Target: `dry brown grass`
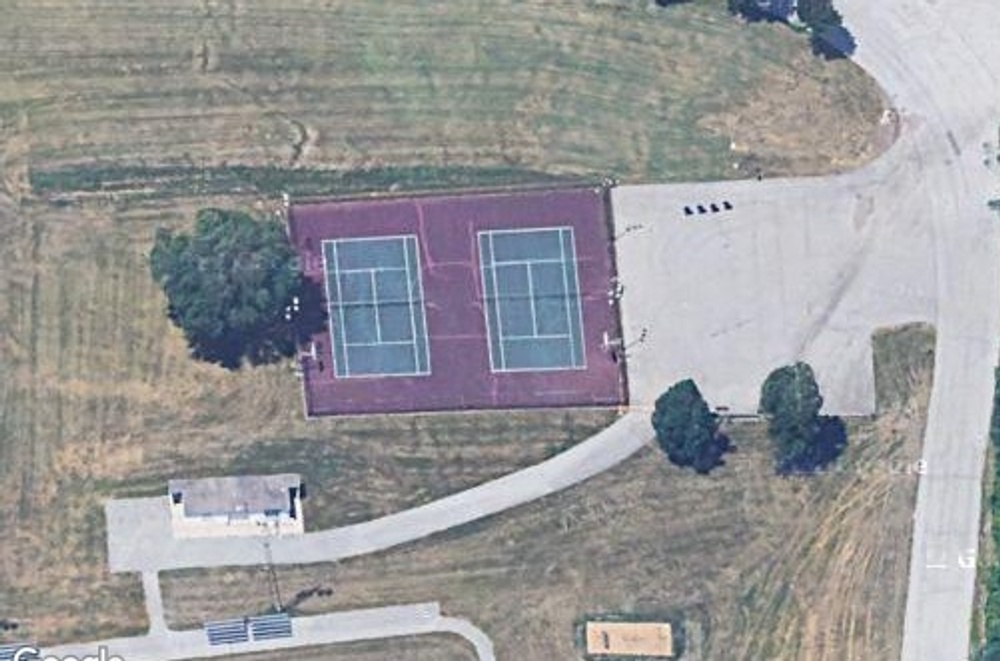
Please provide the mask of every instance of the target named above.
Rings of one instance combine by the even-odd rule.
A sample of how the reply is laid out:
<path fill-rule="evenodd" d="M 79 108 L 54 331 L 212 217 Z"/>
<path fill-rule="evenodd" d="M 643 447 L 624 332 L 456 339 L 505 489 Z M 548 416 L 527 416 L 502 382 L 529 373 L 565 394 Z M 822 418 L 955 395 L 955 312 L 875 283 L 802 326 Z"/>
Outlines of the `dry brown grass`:
<path fill-rule="evenodd" d="M 497 165 L 553 172 L 616 174 L 629 181 L 730 177 L 735 159 L 757 162 L 774 174 L 822 173 L 870 159 L 883 103 L 876 86 L 851 62 L 824 63 L 810 55 L 805 36 L 773 23 L 746 25 L 725 13 L 723 0 L 703 0 L 666 9 L 635 0 L 504 0 L 499 2 L 310 0 L 274 4 L 229 0 L 41 0 L 6 6 L 0 34 L 0 115 L 11 160 L 10 189 L 22 188 L 13 165 L 40 167 L 71 163 L 112 162 L 217 165 L 224 162 L 351 169 L 391 165 Z"/>
<path fill-rule="evenodd" d="M 933 367 L 933 332 L 919 326 L 875 337 L 882 411 L 876 419 L 850 421 L 850 446 L 844 457 L 826 473 L 806 478 L 776 478 L 763 425 L 744 421 L 727 427 L 738 448 L 723 469 L 706 478 L 672 467 L 652 447 L 622 465 L 575 488 L 521 508 L 394 551 L 333 564 L 277 568 L 281 587 L 287 596 L 314 587 L 333 588 L 331 597 L 309 598 L 294 605 L 296 612 L 308 613 L 400 602 L 440 600 L 446 612 L 472 619 L 493 638 L 500 658 L 534 660 L 574 658 L 573 623 L 587 613 L 620 612 L 643 614 L 683 612 L 691 659 L 872 660 L 899 657 L 916 476 L 907 469 L 919 456 Z M 169 619 L 177 626 L 194 626 L 208 617 L 236 616 L 269 607 L 268 583 L 263 569 L 189 570 L 165 575 L 164 586 Z"/>
<path fill-rule="evenodd" d="M 99 198 L 67 206 L 45 204 L 31 195 L 28 172 L 70 163 L 244 164 L 348 168 L 388 165 L 500 165 L 556 172 L 615 172 L 630 180 L 714 177 L 732 173 L 728 134 L 700 123 L 742 112 L 751 99 L 760 98 L 740 130 L 783 134 L 782 157 L 756 138 L 739 138 L 756 157 L 783 172 L 814 168 L 817 149 L 838 166 L 864 159 L 881 103 L 872 82 L 848 62 L 829 65 L 803 58 L 805 40 L 776 26 L 745 27 L 725 16 L 717 0 L 698 2 L 664 11 L 631 1 L 411 2 L 307 1 L 269 5 L 238 0 L 42 0 L 6 3 L 0 28 L 0 447 L 0 615 L 22 623 L 16 637 L 52 642 L 132 633 L 144 625 L 137 579 L 107 575 L 101 501 L 108 496 L 157 492 L 168 477 L 260 468 L 304 470 L 317 485 L 309 514 L 313 526 L 352 521 L 408 506 L 537 461 L 607 422 L 597 413 L 458 416 L 304 422 L 300 415 L 299 384 L 283 365 L 234 375 L 189 361 L 181 338 L 165 319 L 163 299 L 147 273 L 146 257 L 155 228 L 186 226 L 197 208 L 211 204 L 265 210 L 273 202 L 245 197 L 156 199 L 141 202 Z M 857 99 L 804 132 L 777 109 L 794 108 L 805 96 Z"/>
<path fill-rule="evenodd" d="M 101 503 L 107 497 L 161 492 L 169 476 L 291 470 L 303 472 L 313 489 L 306 511 L 311 528 L 347 523 L 418 504 L 536 462 L 588 436 L 612 418 L 607 411 L 540 412 L 303 420 L 299 383 L 287 365 L 233 374 L 188 360 L 183 341 L 163 315 L 163 298 L 147 275 L 145 259 L 154 226 L 186 223 L 194 207 L 227 200 L 177 200 L 124 208 L 94 205 L 63 210 L 26 203 L 18 209 L 0 207 L 2 219 L 0 336 L 4 350 L 0 358 L 0 516 L 0 615 L 22 623 L 17 639 L 70 640 L 133 632 L 144 626 L 139 583 L 133 576 L 108 576 Z"/>

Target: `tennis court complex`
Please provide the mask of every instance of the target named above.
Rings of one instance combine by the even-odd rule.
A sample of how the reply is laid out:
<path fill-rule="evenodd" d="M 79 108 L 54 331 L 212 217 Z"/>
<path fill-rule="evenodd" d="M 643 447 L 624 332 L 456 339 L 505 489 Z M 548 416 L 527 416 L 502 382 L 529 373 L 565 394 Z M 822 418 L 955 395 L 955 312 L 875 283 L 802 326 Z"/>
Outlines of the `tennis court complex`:
<path fill-rule="evenodd" d="M 611 340 L 621 336 L 617 299 L 614 295 L 615 267 L 606 189 L 599 187 L 570 188 L 302 202 L 289 205 L 287 234 L 300 257 L 304 276 L 322 291 L 321 312 L 327 313 L 328 328 L 315 332 L 299 347 L 304 406 L 307 416 L 403 412 L 570 406 L 618 406 L 628 401 L 625 362 Z"/>
<path fill-rule="evenodd" d="M 493 372 L 530 370 L 585 368 L 582 340 L 583 335 L 573 227 L 513 230 L 489 230 L 478 233 L 479 256 L 482 278 L 484 306 L 489 337 L 490 365 Z"/>
<path fill-rule="evenodd" d="M 336 376 L 342 378 L 365 376 L 411 376 L 429 373 L 429 356 L 420 271 L 419 253 L 415 235 L 390 237 L 334 239 L 323 242 L 328 310 Z"/>

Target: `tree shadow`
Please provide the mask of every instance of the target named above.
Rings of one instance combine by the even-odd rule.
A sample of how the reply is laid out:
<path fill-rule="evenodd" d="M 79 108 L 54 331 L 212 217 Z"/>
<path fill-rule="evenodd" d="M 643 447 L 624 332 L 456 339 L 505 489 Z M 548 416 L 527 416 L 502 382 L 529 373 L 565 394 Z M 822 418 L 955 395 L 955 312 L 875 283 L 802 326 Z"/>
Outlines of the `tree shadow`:
<path fill-rule="evenodd" d="M 692 468 L 699 474 L 703 475 L 708 474 L 714 469 L 725 465 L 724 456 L 735 449 L 730 438 L 721 432 L 717 432 L 714 437 L 711 445 L 704 450 L 692 464 Z"/>
<path fill-rule="evenodd" d="M 810 43 L 814 54 L 828 60 L 845 59 L 851 57 L 857 49 L 857 43 L 853 35 L 843 25 L 828 25 L 819 28 L 815 28 L 810 38 Z"/>
<path fill-rule="evenodd" d="M 200 360 L 211 362 L 231 371 L 239 370 L 245 363 L 254 366 L 276 363 L 295 355 L 300 346 L 307 344 L 313 336 L 324 331 L 328 320 L 322 288 L 316 282 L 302 276 L 296 294 L 298 303 L 289 300 L 287 309 L 277 311 L 273 321 L 255 328 L 241 331 L 231 328 L 222 329 L 219 334 L 211 337 L 200 337 L 197 344 L 189 340 L 192 356 Z"/>
<path fill-rule="evenodd" d="M 815 469 L 821 469 L 838 458 L 846 448 L 848 440 L 846 426 L 842 419 L 837 416 L 821 416 L 820 421 L 820 426 L 816 439 Z"/>
<path fill-rule="evenodd" d="M 793 460 L 789 460 L 778 466 L 778 473 L 783 475 L 806 474 L 813 474 L 819 472 L 839 458 L 847 445 L 848 439 L 846 425 L 839 416 L 819 416 L 818 421 L 818 427 L 808 452 Z"/>
<path fill-rule="evenodd" d="M 317 282 L 303 277 L 299 292 L 300 301 L 298 314 L 294 319 L 294 332 L 296 344 L 301 346 L 310 342 L 312 337 L 326 331 L 329 319 L 323 289 Z"/>

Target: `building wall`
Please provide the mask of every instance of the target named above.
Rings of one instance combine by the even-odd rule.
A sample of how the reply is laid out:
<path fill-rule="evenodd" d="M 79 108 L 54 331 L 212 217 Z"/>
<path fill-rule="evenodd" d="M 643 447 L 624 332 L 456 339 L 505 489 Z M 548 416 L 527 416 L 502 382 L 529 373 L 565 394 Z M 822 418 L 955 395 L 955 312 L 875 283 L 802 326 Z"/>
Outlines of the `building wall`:
<path fill-rule="evenodd" d="M 296 497 L 294 504 L 297 517 L 293 519 L 289 512 L 283 512 L 280 516 L 270 517 L 260 514 L 248 516 L 229 516 L 189 517 L 185 515 L 183 504 L 170 503 L 173 533 L 175 538 L 273 536 L 299 535 L 304 533 L 304 525 L 300 497 Z"/>

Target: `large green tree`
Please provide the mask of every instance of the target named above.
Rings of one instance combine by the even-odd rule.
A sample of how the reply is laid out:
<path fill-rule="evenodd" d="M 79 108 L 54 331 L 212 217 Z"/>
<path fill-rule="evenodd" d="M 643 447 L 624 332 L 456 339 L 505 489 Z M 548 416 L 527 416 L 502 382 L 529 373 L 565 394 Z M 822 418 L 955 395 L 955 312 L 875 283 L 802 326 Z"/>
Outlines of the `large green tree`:
<path fill-rule="evenodd" d="M 774 445 L 776 463 L 779 472 L 807 472 L 816 470 L 837 456 L 846 442 L 846 433 L 843 423 L 837 418 L 819 415 L 823 402 L 812 368 L 803 361 L 777 369 L 768 376 L 762 387 L 759 410 L 768 417 L 769 426 L 768 431 Z"/>
<path fill-rule="evenodd" d="M 183 330 L 194 357 L 232 368 L 240 366 L 245 360 L 253 364 L 268 362 L 293 352 L 295 345 L 294 329 L 287 317 L 287 309 L 293 298 L 302 293 L 303 279 L 297 268 L 296 257 L 280 225 L 236 211 L 205 209 L 198 212 L 193 233 L 177 233 L 162 229 L 158 231 L 150 259 L 151 273 L 167 295 L 169 317 Z"/>
<path fill-rule="evenodd" d="M 841 25 L 843 21 L 841 14 L 834 8 L 832 0 L 799 0 L 797 4 L 796 12 L 800 20 L 811 28 L 817 30 L 828 27 Z"/>
<path fill-rule="evenodd" d="M 706 473 L 721 463 L 721 459 L 728 447 L 728 440 L 718 432 L 718 418 L 710 410 L 695 383 L 688 378 L 675 384 L 657 399 L 651 421 L 660 445 L 671 461 L 677 465 L 694 468 L 697 472 Z"/>

